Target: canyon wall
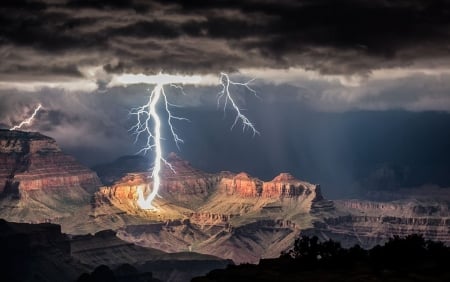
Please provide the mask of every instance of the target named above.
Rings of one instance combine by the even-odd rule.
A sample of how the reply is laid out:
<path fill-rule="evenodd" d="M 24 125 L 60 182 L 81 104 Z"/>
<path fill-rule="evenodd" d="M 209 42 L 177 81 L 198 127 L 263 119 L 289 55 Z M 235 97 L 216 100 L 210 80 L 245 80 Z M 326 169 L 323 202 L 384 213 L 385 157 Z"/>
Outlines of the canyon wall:
<path fill-rule="evenodd" d="M 335 201 L 335 205 L 338 212 L 322 219 L 322 221 L 314 222 L 314 228 L 309 229 L 302 231 L 306 235 L 317 235 L 323 239 L 331 238 L 342 243 L 346 248 L 358 244 L 365 248 L 370 248 L 377 244 L 382 244 L 391 237 L 396 236 L 402 237 L 412 234 L 420 234 L 426 239 L 443 242 L 450 245 L 450 197 L 446 196 L 441 198 L 432 200 L 428 197 L 427 199 L 420 199 L 420 197 L 414 197 L 414 191 L 411 191 L 409 195 L 410 199 L 387 201 L 349 200 L 339 200 Z"/>
<path fill-rule="evenodd" d="M 54 140 L 38 133 L 3 130 L 0 130 L 0 193 L 14 193 L 18 196 L 25 191 L 53 189 L 70 189 L 70 187 L 80 187 L 91 193 L 95 191 L 101 184 L 97 176 L 94 172 L 78 163 L 74 158 L 63 153 Z"/>
<path fill-rule="evenodd" d="M 71 216 L 81 209 L 89 206 L 93 193 L 97 191 L 101 184 L 95 172 L 81 165 L 72 156 L 64 154 L 53 139 L 36 132 L 27 132 L 4 130 L 0 130 L 0 216 L 11 221 L 30 222 L 43 222 L 56 221 L 62 218 Z"/>
<path fill-rule="evenodd" d="M 149 194 L 152 188 L 152 180 L 149 172 L 128 173 L 110 186 L 102 187 L 95 195 L 94 210 L 102 210 L 108 205 L 124 213 L 141 217 L 151 221 L 145 224 L 128 225 L 118 229 L 118 235 L 121 239 L 143 246 L 171 252 L 191 251 L 218 256 L 240 263 L 247 262 L 256 262 L 262 257 L 276 257 L 291 246 L 302 228 L 311 226 L 316 214 L 324 210 L 333 210 L 333 204 L 329 201 L 325 201 L 321 195 L 320 186 L 301 181 L 287 173 L 282 173 L 269 181 L 263 181 L 243 173 L 222 172 L 214 174 L 206 173 L 193 168 L 188 162 L 171 153 L 167 159 L 171 166 L 163 165 L 161 176 L 160 197 L 156 197 L 154 201 L 155 210 L 141 210 L 136 203 L 139 187 Z M 104 216 L 99 212 L 97 216 Z"/>
<path fill-rule="evenodd" d="M 307 196 L 315 192 L 317 186 L 297 179 L 288 173 L 282 173 L 275 177 L 273 180 L 265 182 L 256 178 L 250 177 L 245 171 L 238 174 L 226 173 L 222 173 L 220 183 L 227 195 L 237 195 L 243 197 L 283 198 L 294 198 L 302 196 Z M 317 199 L 321 198 L 321 194 L 317 194 Z"/>

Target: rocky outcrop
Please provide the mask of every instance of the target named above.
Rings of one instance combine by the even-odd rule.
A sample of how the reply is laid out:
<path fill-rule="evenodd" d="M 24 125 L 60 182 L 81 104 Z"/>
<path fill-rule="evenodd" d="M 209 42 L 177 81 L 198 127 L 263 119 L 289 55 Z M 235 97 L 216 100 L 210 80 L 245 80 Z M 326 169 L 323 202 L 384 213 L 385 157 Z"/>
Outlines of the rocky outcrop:
<path fill-rule="evenodd" d="M 161 175 L 162 180 L 161 189 L 162 196 L 170 196 L 176 200 L 184 202 L 192 200 L 190 197 L 195 197 L 201 199 L 206 198 L 211 192 L 215 183 L 215 177 L 192 167 L 189 162 L 182 159 L 174 153 L 170 153 L 166 159 L 166 160 L 170 166 L 166 165 L 163 167 Z"/>
<path fill-rule="evenodd" d="M 148 173 L 129 173 L 122 178 L 113 185 L 109 187 L 101 187 L 99 191 L 95 195 L 96 200 L 92 203 L 95 205 L 101 205 L 103 201 L 108 202 L 108 199 L 113 201 L 116 200 L 120 201 L 123 200 L 131 200 L 135 201 L 138 197 L 137 193 L 138 187 L 146 188 L 149 184 L 150 180 Z"/>
<path fill-rule="evenodd" d="M 232 218 L 237 215 L 223 214 L 219 214 L 207 212 L 190 212 L 192 213 L 187 213 L 185 214 L 189 219 L 192 222 L 196 223 L 200 225 L 210 224 L 219 225 L 228 225 L 231 219 Z"/>
<path fill-rule="evenodd" d="M 310 186 L 303 182 L 298 180 L 289 173 L 282 173 L 275 177 L 272 181 L 263 183 L 263 187 L 262 196 L 265 197 L 298 197 L 304 194 L 308 195 L 312 193 L 312 189 L 315 189 L 315 187 L 307 187 Z"/>
<path fill-rule="evenodd" d="M 450 245 L 450 218 L 448 196 L 437 200 L 430 200 L 430 198 L 418 200 L 414 198 L 412 190 L 410 195 L 411 199 L 406 200 L 384 201 L 350 200 L 341 200 L 335 201 L 336 208 L 338 212 L 334 214 L 329 214 L 324 218 L 322 222 L 315 222 L 314 228 L 303 231 L 305 235 L 317 235 L 325 240 L 331 238 L 336 241 L 340 241 L 343 246 L 350 247 L 357 243 L 366 248 L 370 248 L 377 244 L 382 244 L 391 237 L 396 236 L 403 237 L 412 234 L 420 234 L 426 239 L 443 242 Z"/>
<path fill-rule="evenodd" d="M 263 183 L 260 179 L 252 178 L 246 173 L 242 172 L 236 175 L 230 174 L 222 178 L 220 182 L 221 186 L 223 186 L 227 195 L 237 195 L 245 197 L 260 197 L 262 193 L 262 189 Z"/>
<path fill-rule="evenodd" d="M 70 189 L 73 187 L 80 187 L 89 192 L 93 192 L 101 185 L 96 173 L 78 163 L 74 158 L 63 153 L 54 140 L 39 133 L 14 131 L 4 130 L 0 130 L 0 193 L 12 193 L 19 197 L 25 191 L 57 189 Z"/>
<path fill-rule="evenodd" d="M 166 159 L 168 164 L 164 164 L 160 174 L 161 178 L 160 195 L 173 198 L 179 201 L 183 201 L 192 199 L 188 197 L 198 197 L 203 198 L 208 196 L 215 183 L 215 179 L 213 176 L 196 169 L 192 168 L 189 162 L 183 160 L 172 152 Z M 150 171 L 145 172 L 137 172 L 127 173 L 122 177 L 111 185 L 101 189 L 100 193 L 107 197 L 112 197 L 118 199 L 137 199 L 136 189 L 140 187 L 147 192 L 151 189 L 152 180 Z"/>
<path fill-rule="evenodd" d="M 73 157 L 63 153 L 53 139 L 36 132 L 28 132 L 0 130 L 0 216 L 8 220 L 32 223 L 47 222 L 60 222 L 64 218 L 71 217 L 82 209 L 89 207 L 92 195 L 100 186 L 100 181 L 94 172 L 78 163 Z"/>
<path fill-rule="evenodd" d="M 444 201 L 437 200 L 425 202 L 425 201 L 412 200 L 404 201 L 379 201 L 357 200 L 341 200 L 336 202 L 340 207 L 352 210 L 356 210 L 362 212 L 372 214 L 390 214 L 404 214 L 411 217 L 434 216 L 444 217 L 450 215 L 450 207 L 448 203 Z"/>
<path fill-rule="evenodd" d="M 281 173 L 272 180 L 267 182 L 262 181 L 256 178 L 252 178 L 246 172 L 242 172 L 236 175 L 228 173 L 223 176 L 219 184 L 223 186 L 227 195 L 236 195 L 244 197 L 282 198 L 297 198 L 303 195 L 307 196 L 317 191 L 317 200 L 322 199 L 318 185 L 313 185 L 297 179 L 288 173 Z"/>
<path fill-rule="evenodd" d="M 130 214 L 140 214 L 146 217 L 156 218 L 160 220 L 195 217 L 198 222 L 200 217 L 207 221 L 218 220 L 218 218 L 229 218 L 235 216 L 243 216 L 248 213 L 264 213 L 265 217 L 283 216 L 284 210 L 292 215 L 303 213 L 317 212 L 323 209 L 333 209 L 333 204 L 324 204 L 319 185 L 315 185 L 299 180 L 287 173 L 282 173 L 271 181 L 265 182 L 250 176 L 244 172 L 237 174 L 229 172 L 222 172 L 215 174 L 209 174 L 196 169 L 173 153 L 166 158 L 168 163 L 164 164 L 160 174 L 161 182 L 158 193 L 159 197 L 155 198 L 154 203 L 159 207 L 155 213 L 143 213 L 136 204 L 138 195 L 137 191 L 141 189 L 147 194 L 153 189 L 150 172 L 129 173 L 110 186 L 102 187 L 95 196 L 94 207 L 100 207 L 106 203 Z M 215 215 L 217 219 L 209 218 L 205 215 Z"/>
<path fill-rule="evenodd" d="M 167 158 L 170 166 L 164 164 L 161 175 L 160 197 L 156 197 L 154 201 L 155 210 L 141 210 L 136 204 L 138 187 L 149 193 L 152 182 L 149 172 L 129 173 L 110 186 L 102 187 L 96 195 L 95 210 L 101 209 L 106 205 L 110 205 L 120 210 L 159 223 L 128 225 L 118 230 L 118 235 L 121 239 L 144 246 L 171 252 L 192 251 L 218 256 L 238 262 L 256 262 L 262 257 L 276 257 L 283 251 L 290 247 L 301 228 L 312 226 L 313 214 L 319 213 L 323 210 L 333 210 L 333 203 L 324 201 L 320 191 L 320 186 L 301 181 L 287 173 L 282 173 L 270 181 L 264 182 L 243 172 L 238 174 L 227 172 L 212 174 L 205 173 L 194 168 L 189 163 L 171 153 Z"/>

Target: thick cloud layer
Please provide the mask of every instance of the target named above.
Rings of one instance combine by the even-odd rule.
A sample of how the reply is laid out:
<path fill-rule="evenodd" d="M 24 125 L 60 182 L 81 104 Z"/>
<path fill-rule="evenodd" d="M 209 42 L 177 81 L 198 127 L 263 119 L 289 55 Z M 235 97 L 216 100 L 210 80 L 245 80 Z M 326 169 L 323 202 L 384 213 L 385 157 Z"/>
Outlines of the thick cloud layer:
<path fill-rule="evenodd" d="M 277 68 L 298 67 L 315 70 L 327 74 L 343 74 L 368 73 L 375 69 L 397 67 L 433 67 L 437 65 L 447 65 L 450 57 L 449 46 L 450 2 L 444 1 L 413 0 L 409 1 L 361 0 L 299 0 L 270 1 L 260 0 L 238 1 L 231 0 L 215 1 L 142 1 L 136 0 L 94 1 L 80 0 L 61 1 L 49 0 L 7 0 L 0 3 L 0 55 L 2 62 L 0 69 L 2 80 L 13 77 L 22 80 L 55 76 L 63 78 L 84 76 L 79 70 L 80 66 L 103 66 L 108 72 L 149 73 L 159 72 L 214 73 L 252 67 L 264 67 Z"/>
<path fill-rule="evenodd" d="M 0 2 L 0 127 L 7 128 L 28 117 L 38 103 L 43 105 L 36 122 L 24 130 L 37 130 L 54 137 L 63 148 L 89 165 L 138 151 L 141 144 L 134 144 L 128 130 L 133 122 L 128 115 L 130 109 L 144 103 L 148 97 L 147 89 L 155 73 L 200 75 L 203 83 L 185 86 L 183 96 L 177 88 L 167 87 L 170 102 L 181 106 L 178 113 L 191 119 L 191 123 L 175 125 L 185 140 L 181 154 L 200 167 L 213 171 L 222 169 L 243 170 L 267 179 L 282 171 L 290 171 L 304 179 L 325 184 L 324 189 L 338 194 L 364 184 L 410 186 L 432 183 L 449 186 L 448 159 L 449 137 L 445 130 L 450 123 L 450 1 L 408 0 L 397 1 L 379 0 L 246 0 L 192 1 L 170 0 L 6 0 Z M 234 88 L 236 100 L 261 133 L 260 137 L 242 136 L 242 132 L 229 130 L 234 118 L 231 112 L 222 113 L 216 106 L 217 76 L 222 71 L 231 73 L 237 82 L 256 77 L 251 85 L 258 93 L 260 100 Z M 165 151 L 177 150 L 165 131 Z M 140 81 L 135 86 L 124 81 L 124 77 Z"/>

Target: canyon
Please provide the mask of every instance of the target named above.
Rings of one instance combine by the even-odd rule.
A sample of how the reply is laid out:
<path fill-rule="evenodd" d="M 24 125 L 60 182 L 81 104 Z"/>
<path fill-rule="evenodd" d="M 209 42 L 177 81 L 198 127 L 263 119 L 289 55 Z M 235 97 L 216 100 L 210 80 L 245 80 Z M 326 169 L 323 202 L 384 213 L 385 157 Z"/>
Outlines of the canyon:
<path fill-rule="evenodd" d="M 96 219 L 113 214 L 125 214 L 147 219 L 155 223 L 147 222 L 119 227 L 117 235 L 122 239 L 139 245 L 173 252 L 188 251 L 209 254 L 232 260 L 237 263 L 256 262 L 263 257 L 275 257 L 290 247 L 302 228 L 311 227 L 314 218 L 323 211 L 333 209 L 332 203 L 323 199 L 319 186 L 296 179 L 288 173 L 282 173 L 270 181 L 264 182 L 245 173 L 222 172 L 215 174 L 209 174 L 193 168 L 189 163 L 172 153 L 166 158 L 172 167 L 165 166 L 162 171 L 162 181 L 158 197 L 154 200 L 155 210 L 143 210 L 136 207 L 137 191 L 139 187 L 148 193 L 152 183 L 148 172 L 135 172 L 127 174 L 110 186 L 101 187 L 95 195 L 93 204 L 96 211 L 102 211 L 95 214 Z"/>
<path fill-rule="evenodd" d="M 285 171 L 266 182 L 243 172 L 238 173 L 227 171 L 209 173 L 196 169 L 187 161 L 172 153 L 166 157 L 172 168 L 164 164 L 161 173 L 162 181 L 158 195 L 154 202 L 155 210 L 142 210 L 136 204 L 138 188 L 148 194 L 152 188 L 148 159 L 140 156 L 125 156 L 112 163 L 95 167 L 96 172 L 79 164 L 74 158 L 64 153 L 53 139 L 38 133 L 0 130 L 0 217 L 10 221 L 32 223 L 50 222 L 60 225 L 63 233 L 69 234 L 72 248 L 71 257 L 91 266 L 87 271 L 92 271 L 95 264 L 108 264 L 102 253 L 109 253 L 112 258 L 109 264 L 114 267 L 132 257 L 131 253 L 146 262 L 146 268 L 133 259 L 132 264 L 139 269 L 157 269 L 158 261 L 164 258 L 175 262 L 184 259 L 190 261 L 200 258 L 209 266 L 189 275 L 185 270 L 172 274 L 167 272 L 158 274 L 163 280 L 178 281 L 230 263 L 256 263 L 263 258 L 274 258 L 290 248 L 298 235 L 315 235 L 323 240 L 334 239 L 347 247 L 358 244 L 367 249 L 381 243 L 394 235 L 403 236 L 414 233 L 422 234 L 425 238 L 450 243 L 450 189 L 428 187 L 371 195 L 365 199 L 327 200 L 322 194 L 320 185 L 300 180 Z M 114 250 L 121 250 L 125 257 L 115 257 Z"/>

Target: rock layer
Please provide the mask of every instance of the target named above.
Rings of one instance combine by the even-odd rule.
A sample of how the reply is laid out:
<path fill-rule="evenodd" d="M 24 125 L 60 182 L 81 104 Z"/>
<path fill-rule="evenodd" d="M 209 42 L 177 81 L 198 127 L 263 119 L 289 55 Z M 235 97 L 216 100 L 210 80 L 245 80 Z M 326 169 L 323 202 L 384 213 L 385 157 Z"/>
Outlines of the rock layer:
<path fill-rule="evenodd" d="M 94 192 L 100 185 L 100 181 L 95 173 L 80 164 L 72 157 L 63 153 L 53 139 L 38 133 L 3 130 L 0 130 L 0 177 L 2 185 L 0 185 L 0 193 L 15 193 L 19 195 L 24 191 L 54 189 L 70 189 L 70 187 L 80 187 L 90 192 Z"/>
<path fill-rule="evenodd" d="M 160 219 L 168 219 L 185 218 L 187 214 L 195 215 L 202 214 L 215 214 L 222 218 L 250 212 L 269 212 L 275 209 L 288 209 L 294 207 L 294 213 L 308 213 L 315 207 L 314 203 L 323 201 L 320 190 L 320 186 L 301 181 L 287 173 L 282 173 L 266 183 L 243 172 L 238 174 L 223 172 L 215 174 L 208 174 L 194 168 L 187 162 L 172 153 L 167 159 L 171 166 L 164 165 L 161 174 L 161 183 L 158 193 L 161 197 L 155 198 L 155 203 L 160 205 L 158 215 Z M 149 193 L 153 187 L 149 171 L 138 173 L 129 173 L 110 186 L 103 187 L 96 193 L 94 206 L 100 207 L 104 202 L 113 205 L 126 212 L 135 213 L 139 210 L 136 204 L 139 188 L 144 190 L 144 193 Z M 174 214 L 176 218 L 168 217 L 169 211 Z M 169 204 L 172 208 L 166 208 Z"/>
<path fill-rule="evenodd" d="M 450 204 L 449 197 L 444 197 L 438 200 L 422 199 L 417 201 L 418 197 L 414 197 L 414 191 L 410 191 L 410 195 L 411 199 L 407 199 L 391 201 L 344 200 L 335 201 L 335 204 L 340 213 L 327 216 L 320 222 L 315 222 L 314 228 L 303 231 L 307 235 L 317 235 L 324 239 L 331 238 L 341 242 L 344 246 L 349 247 L 358 244 L 366 248 L 370 248 L 377 244 L 381 244 L 393 236 L 398 236 L 402 237 L 411 234 L 420 234 L 426 239 L 440 241 L 450 245 L 450 214 L 449 210 Z"/>
<path fill-rule="evenodd" d="M 302 196 L 303 194 L 308 195 L 312 193 L 316 188 L 315 186 L 297 179 L 288 173 L 281 173 L 272 180 L 267 182 L 262 181 L 256 178 L 252 178 L 246 172 L 242 172 L 236 175 L 229 173 L 224 173 L 222 179 L 221 177 L 220 185 L 224 187 L 227 195 L 238 195 L 244 197 L 282 198 L 293 198 Z"/>
<path fill-rule="evenodd" d="M 145 246 L 171 252 L 192 251 L 219 256 L 239 263 L 246 262 L 256 262 L 262 257 L 276 257 L 283 251 L 290 247 L 302 227 L 312 227 L 313 211 L 328 208 L 333 209 L 332 203 L 318 204 L 324 202 L 318 185 L 311 184 L 297 179 L 288 173 L 282 173 L 270 181 L 264 182 L 245 173 L 222 172 L 215 174 L 209 174 L 198 170 L 174 154 L 170 154 L 167 159 L 171 166 L 164 165 L 161 175 L 160 197 L 155 198 L 154 204 L 157 209 L 148 211 L 139 209 L 136 204 L 138 187 L 148 192 L 152 189 L 152 180 L 148 172 L 129 173 L 110 186 L 102 187 L 95 197 L 94 208 L 99 209 L 109 205 L 123 212 L 158 222 L 124 227 L 117 232 L 122 239 Z"/>
<path fill-rule="evenodd" d="M 101 185 L 96 173 L 78 163 L 73 157 L 63 153 L 54 140 L 39 133 L 4 130 L 0 130 L 0 216 L 8 220 L 30 222 L 58 221 L 62 218 L 70 216 L 84 206 L 89 206 L 91 196 Z"/>

